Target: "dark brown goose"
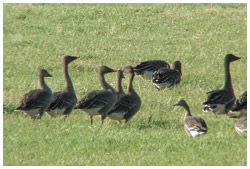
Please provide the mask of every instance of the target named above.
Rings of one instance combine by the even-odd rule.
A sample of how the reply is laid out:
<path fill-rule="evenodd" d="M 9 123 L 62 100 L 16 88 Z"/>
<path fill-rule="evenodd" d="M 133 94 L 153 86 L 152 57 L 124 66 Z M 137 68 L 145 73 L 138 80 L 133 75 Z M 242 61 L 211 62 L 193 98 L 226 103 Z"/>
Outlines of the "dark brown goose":
<path fill-rule="evenodd" d="M 134 72 L 132 66 L 127 66 L 123 68 L 123 72 L 129 75 L 128 86 L 127 90 L 127 94 L 122 95 L 118 100 L 115 105 L 112 109 L 108 114 L 108 117 L 114 120 L 118 120 L 119 122 L 124 119 L 126 124 L 137 112 L 138 112 L 141 106 L 141 100 L 140 98 L 134 89 L 132 84 L 133 82 L 134 76 Z"/>
<path fill-rule="evenodd" d="M 148 80 L 152 80 L 153 72 L 154 72 L 161 68 L 165 68 L 170 69 L 170 65 L 166 62 L 162 60 L 149 60 L 151 61 L 147 61 L 141 62 L 136 66 L 134 68 L 134 72 L 138 75 L 139 75 L 143 78 Z"/>
<path fill-rule="evenodd" d="M 72 111 L 77 102 L 77 98 L 75 92 L 72 81 L 71 80 L 68 71 L 68 67 L 69 63 L 70 63 L 80 57 L 70 56 L 65 56 L 63 59 L 63 67 L 64 75 L 66 82 L 66 88 L 64 91 L 60 91 L 53 93 L 53 98 L 51 102 L 49 108 L 48 106 L 47 112 L 50 116 L 55 117 L 63 115 L 65 115 L 65 118 L 67 118 Z"/>
<path fill-rule="evenodd" d="M 233 88 L 231 80 L 230 69 L 230 63 L 239 59 L 241 58 L 231 54 L 229 54 L 225 56 L 224 63 L 225 78 L 224 87 L 220 90 L 214 90 L 206 93 L 208 94 L 206 101 L 202 104 L 204 105 L 203 111 L 206 112 L 211 111 L 215 114 L 227 114 L 228 112 L 232 107 L 236 99 L 235 97 Z"/>
<path fill-rule="evenodd" d="M 186 132 L 189 136 L 195 137 L 196 136 L 206 134 L 208 130 L 208 128 L 205 121 L 201 118 L 196 116 L 192 116 L 188 105 L 185 100 L 179 100 L 178 102 L 173 105 L 176 106 L 181 106 L 185 108 L 186 112 L 184 122 L 184 128 Z"/>
<path fill-rule="evenodd" d="M 116 90 L 105 81 L 104 75 L 111 72 L 115 72 L 116 71 L 106 66 L 101 66 L 98 73 L 99 77 L 99 80 L 103 89 L 104 90 L 96 90 L 91 92 L 86 95 L 79 101 L 77 106 L 73 109 L 80 109 L 87 113 L 90 117 L 90 122 L 92 126 L 93 122 L 93 116 L 96 115 L 101 115 L 102 117 L 102 124 L 103 124 L 105 117 L 106 119 L 107 114 L 115 104 L 117 100 L 117 94 Z"/>
<path fill-rule="evenodd" d="M 41 69 L 39 73 L 39 82 L 41 89 L 38 89 L 32 90 L 24 95 L 22 101 L 21 99 L 20 105 L 17 109 L 16 107 L 16 111 L 22 111 L 29 115 L 31 118 L 36 119 L 41 119 L 41 118 L 48 107 L 51 101 L 52 97 L 52 92 L 45 82 L 44 77 L 52 77 L 48 72 L 47 70 L 43 69 Z"/>
<path fill-rule="evenodd" d="M 170 88 L 174 86 L 176 86 L 180 83 L 182 74 L 181 67 L 181 62 L 179 61 L 175 61 L 173 64 L 173 69 L 166 68 L 162 68 L 158 70 L 153 73 L 153 85 L 159 90 L 165 89 L 166 88 Z"/>

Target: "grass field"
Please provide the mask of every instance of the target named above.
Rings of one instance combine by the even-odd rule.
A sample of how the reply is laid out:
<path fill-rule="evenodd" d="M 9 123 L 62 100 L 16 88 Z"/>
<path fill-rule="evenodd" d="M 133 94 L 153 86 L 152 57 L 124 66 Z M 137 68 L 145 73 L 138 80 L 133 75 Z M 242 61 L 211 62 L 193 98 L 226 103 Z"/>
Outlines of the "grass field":
<path fill-rule="evenodd" d="M 3 13 L 3 31 L 4 35 L 3 54 L 3 102 L 4 106 L 3 125 L 3 165 L 7 166 L 12 165 L 77 165 L 119 165 L 194 166 L 198 165 L 215 166 L 247 165 L 247 136 L 239 136 L 233 128 L 234 120 L 224 116 L 216 117 L 212 114 L 206 114 L 202 112 L 202 104 L 206 98 L 206 92 L 223 87 L 224 81 L 224 56 L 230 52 L 243 58 L 231 64 L 231 74 L 236 97 L 247 90 L 247 4 L 4 4 Z M 45 79 L 53 91 L 64 90 L 65 86 L 62 69 L 62 57 L 66 55 L 75 55 L 81 58 L 70 64 L 69 71 L 79 100 L 91 90 L 101 89 L 97 74 L 99 66 L 103 64 L 115 69 L 128 65 L 136 66 L 137 62 L 156 59 L 165 60 L 171 64 L 176 60 L 181 60 L 183 74 L 181 83 L 177 88 L 170 90 L 157 91 L 150 82 L 136 76 L 133 84 L 142 101 L 142 106 L 140 110 L 128 124 L 120 124 L 107 118 L 102 128 L 100 117 L 94 117 L 94 125 L 90 127 L 89 118 L 84 112 L 74 110 L 66 121 L 62 118 L 53 119 L 44 114 L 42 121 L 35 121 L 25 117 L 22 113 L 14 111 L 22 97 L 26 92 L 39 87 L 38 80 L 38 70 L 45 67 L 54 77 Z M 199 116 L 206 120 L 208 127 L 208 134 L 200 137 L 192 138 L 188 137 L 183 128 L 183 119 L 184 109 L 172 105 L 180 98 L 184 98 L 189 104 L 192 114 Z M 116 73 L 106 75 L 107 81 L 114 86 L 116 85 Z M 123 87 L 127 87 L 125 79 Z"/>

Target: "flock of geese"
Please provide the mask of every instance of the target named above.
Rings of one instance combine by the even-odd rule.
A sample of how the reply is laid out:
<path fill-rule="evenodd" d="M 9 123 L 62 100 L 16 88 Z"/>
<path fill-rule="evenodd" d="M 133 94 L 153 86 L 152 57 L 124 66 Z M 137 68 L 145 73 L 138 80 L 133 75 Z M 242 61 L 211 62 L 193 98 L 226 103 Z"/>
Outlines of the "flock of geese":
<path fill-rule="evenodd" d="M 93 123 L 93 116 L 101 115 L 102 125 L 107 116 L 111 119 L 116 120 L 121 124 L 121 120 L 125 120 L 125 124 L 138 112 L 141 106 L 141 99 L 133 87 L 133 81 L 135 74 L 140 76 L 143 78 L 152 80 L 154 86 L 159 90 L 170 88 L 177 86 L 181 81 L 182 74 L 180 61 L 175 61 L 173 64 L 173 68 L 166 62 L 162 60 L 153 60 L 141 62 L 135 67 L 130 66 L 126 66 L 117 70 L 112 69 L 104 65 L 100 66 L 98 74 L 102 90 L 96 90 L 86 94 L 77 104 L 77 98 L 72 81 L 71 80 L 68 71 L 68 64 L 80 57 L 66 56 L 63 59 L 63 67 L 66 84 L 66 90 L 52 93 L 52 92 L 48 85 L 45 82 L 45 77 L 52 77 L 46 69 L 41 69 L 39 73 L 39 82 L 41 89 L 32 90 L 24 95 L 16 111 L 22 111 L 33 119 L 41 119 L 45 112 L 52 117 L 56 117 L 64 115 L 66 119 L 69 116 L 73 109 L 79 109 L 89 114 L 91 126 Z M 211 111 L 215 114 L 225 114 L 229 115 L 229 111 L 232 112 L 231 118 L 237 118 L 234 125 L 236 131 L 240 134 L 247 133 L 247 92 L 244 92 L 236 101 L 236 99 L 232 85 L 230 71 L 230 63 L 241 58 L 231 54 L 227 54 L 224 59 L 225 79 L 224 87 L 219 90 L 215 90 L 207 92 L 207 100 L 203 103 L 204 107 L 202 111 L 206 112 Z M 182 106 L 186 111 L 184 121 L 184 128 L 188 135 L 193 137 L 207 133 L 208 129 L 207 125 L 204 119 L 196 116 L 192 116 L 190 109 L 186 101 L 182 99 L 173 105 L 176 106 Z M 112 72 L 117 72 L 117 90 L 105 81 L 105 74 Z M 128 77 L 128 84 L 126 93 L 123 90 L 122 85 L 122 81 L 125 73 Z M 240 112 L 238 116 L 233 112 Z"/>

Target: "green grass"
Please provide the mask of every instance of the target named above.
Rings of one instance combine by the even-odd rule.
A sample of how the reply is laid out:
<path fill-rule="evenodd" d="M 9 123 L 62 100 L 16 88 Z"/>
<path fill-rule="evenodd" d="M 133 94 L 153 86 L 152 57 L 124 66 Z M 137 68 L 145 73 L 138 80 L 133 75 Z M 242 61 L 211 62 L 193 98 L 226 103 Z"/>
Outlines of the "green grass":
<path fill-rule="evenodd" d="M 247 137 L 238 135 L 233 128 L 234 120 L 223 115 L 215 119 L 215 115 L 202 113 L 202 104 L 205 100 L 207 91 L 222 88 L 224 81 L 223 59 L 227 53 L 232 53 L 243 58 L 231 64 L 231 72 L 235 93 L 237 97 L 247 89 L 247 4 L 4 4 L 3 17 L 3 31 L 4 35 L 3 48 L 3 99 L 4 108 L 3 123 L 3 162 L 4 166 L 13 165 L 147 165 L 205 165 L 209 166 L 220 165 L 247 165 Z M 81 111 L 73 111 L 69 118 L 65 121 L 61 118 L 53 119 L 45 115 L 41 121 L 34 121 L 14 111 L 23 95 L 30 90 L 39 88 L 38 79 L 38 70 L 45 67 L 54 77 L 45 79 L 53 91 L 63 90 L 65 86 L 62 69 L 62 58 L 66 55 L 75 55 L 81 58 L 70 64 L 70 73 L 79 100 L 91 90 L 101 89 L 97 76 L 98 67 L 103 64 L 115 69 L 127 65 L 135 66 L 137 62 L 155 59 L 163 59 L 171 64 L 176 60 L 181 60 L 183 67 L 183 76 L 180 85 L 172 90 L 165 90 L 158 92 L 149 81 L 136 77 L 134 81 L 134 87 L 140 96 L 142 101 L 141 109 L 128 124 L 120 124 L 107 118 L 102 128 L 100 117 L 94 117 L 94 125 L 90 126 L 89 117 Z M 199 116 L 206 120 L 209 129 L 207 135 L 195 138 L 188 137 L 183 128 L 183 115 L 184 109 L 172 106 L 179 98 L 184 98 L 189 104 L 192 114 Z M 116 74 L 109 74 L 105 77 L 110 84 L 116 86 Z M 125 79 L 124 87 L 128 86 Z M 152 115 L 152 121 L 147 121 Z"/>

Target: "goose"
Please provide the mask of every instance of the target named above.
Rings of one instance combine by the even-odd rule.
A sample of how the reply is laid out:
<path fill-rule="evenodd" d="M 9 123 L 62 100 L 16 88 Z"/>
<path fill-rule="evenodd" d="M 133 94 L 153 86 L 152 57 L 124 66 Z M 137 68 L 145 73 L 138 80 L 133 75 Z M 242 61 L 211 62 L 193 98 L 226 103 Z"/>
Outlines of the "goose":
<path fill-rule="evenodd" d="M 42 68 L 39 72 L 39 84 L 41 88 L 42 89 L 38 89 L 32 90 L 24 95 L 20 103 L 20 106 L 15 109 L 17 111 L 22 111 L 33 119 L 41 119 L 43 115 L 48 107 L 52 98 L 52 92 L 45 82 L 44 77 L 51 77 L 53 76 L 49 74 L 47 70 L 43 69 Z"/>
<path fill-rule="evenodd" d="M 208 95 L 206 101 L 202 104 L 204 105 L 203 110 L 205 112 L 207 112 L 212 111 L 215 115 L 218 114 L 228 114 L 228 112 L 232 107 L 236 99 L 235 97 L 233 88 L 231 80 L 230 69 L 230 63 L 239 59 L 241 58 L 231 54 L 227 54 L 225 57 L 224 62 L 225 80 L 223 89 L 210 91 L 206 93 Z"/>
<path fill-rule="evenodd" d="M 145 79 L 150 80 L 152 79 L 153 72 L 154 72 L 161 68 L 165 68 L 170 69 L 170 65 L 166 62 L 162 60 L 150 60 L 148 61 L 140 62 L 138 65 L 133 68 L 135 73 Z"/>
<path fill-rule="evenodd" d="M 107 114 L 115 104 L 117 100 L 117 94 L 116 90 L 105 81 L 104 75 L 111 72 L 115 72 L 117 70 L 114 70 L 104 65 L 102 65 L 99 70 L 99 80 L 103 89 L 104 90 L 96 90 L 89 93 L 82 98 L 78 103 L 78 105 L 73 109 L 78 109 L 82 110 L 87 113 L 90 117 L 90 122 L 92 126 L 93 122 L 93 116 L 96 115 L 101 115 L 102 124 L 103 124 L 105 117 L 106 119 Z"/>
<path fill-rule="evenodd" d="M 76 105 L 77 101 L 77 96 L 76 96 L 72 81 L 71 80 L 68 71 L 68 64 L 80 57 L 72 56 L 66 56 L 64 57 L 63 58 L 63 67 L 64 75 L 66 82 L 66 89 L 63 91 L 54 92 L 53 95 L 52 100 L 47 110 L 47 114 L 51 116 L 52 117 L 57 117 L 63 115 L 65 115 L 65 119 L 67 118 L 72 111 L 73 107 Z"/>
<path fill-rule="evenodd" d="M 184 128 L 186 132 L 189 136 L 196 137 L 196 136 L 206 134 L 208 130 L 208 128 L 205 121 L 201 118 L 196 116 L 192 116 L 188 105 L 185 100 L 182 99 L 173 105 L 176 106 L 181 106 L 185 108 L 186 112 L 184 122 Z"/>
<path fill-rule="evenodd" d="M 179 61 L 175 61 L 173 64 L 173 69 L 166 68 L 162 68 L 158 70 L 153 73 L 153 85 L 159 90 L 165 89 L 166 87 L 168 88 L 172 88 L 170 87 L 176 86 L 180 83 L 182 74 L 181 67 L 181 62 Z"/>
<path fill-rule="evenodd" d="M 139 110 L 141 106 L 141 100 L 139 96 L 134 89 L 132 83 L 133 83 L 134 75 L 134 71 L 132 66 L 127 66 L 123 68 L 123 72 L 129 75 L 127 91 L 127 94 L 122 95 L 118 100 L 115 105 L 112 109 L 108 114 L 108 117 L 114 120 L 118 120 L 121 124 L 121 120 L 125 120 L 125 123 L 127 123 Z"/>

